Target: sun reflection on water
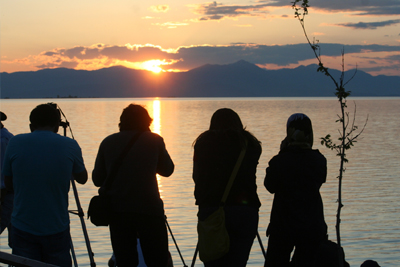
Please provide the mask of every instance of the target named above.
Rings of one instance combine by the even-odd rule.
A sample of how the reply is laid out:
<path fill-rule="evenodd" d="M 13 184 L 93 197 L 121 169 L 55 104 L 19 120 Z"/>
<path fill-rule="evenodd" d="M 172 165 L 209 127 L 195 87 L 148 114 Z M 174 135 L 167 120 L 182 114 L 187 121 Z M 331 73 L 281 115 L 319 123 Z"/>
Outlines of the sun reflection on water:
<path fill-rule="evenodd" d="M 160 110 L 160 100 L 157 98 L 156 97 L 153 101 L 153 118 L 152 127 L 152 131 L 160 135 L 161 135 L 161 127 Z"/>
<path fill-rule="evenodd" d="M 161 129 L 160 106 L 160 100 L 157 98 L 156 98 L 152 101 L 153 107 L 153 113 L 152 132 L 156 133 L 160 135 L 161 135 Z M 156 174 L 159 189 L 160 197 L 163 198 L 162 192 L 163 193 L 162 187 L 162 183 L 161 176 L 157 174 L 157 176 Z"/>

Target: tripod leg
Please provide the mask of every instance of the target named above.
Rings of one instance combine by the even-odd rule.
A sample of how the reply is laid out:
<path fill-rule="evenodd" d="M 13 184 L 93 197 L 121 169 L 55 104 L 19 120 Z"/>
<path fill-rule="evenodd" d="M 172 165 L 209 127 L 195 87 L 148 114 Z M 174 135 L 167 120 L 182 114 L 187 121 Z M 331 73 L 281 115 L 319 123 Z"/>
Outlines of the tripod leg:
<path fill-rule="evenodd" d="M 264 258 L 266 257 L 266 253 L 261 239 L 259 234 L 257 230 L 257 238 L 259 242 L 261 248 Z"/>
<path fill-rule="evenodd" d="M 75 253 L 73 244 L 72 239 L 72 237 L 70 237 L 70 244 L 71 254 L 73 259 L 74 265 L 76 267 L 78 267 L 78 265 Z"/>
<path fill-rule="evenodd" d="M 198 245 L 197 243 L 194 255 L 192 261 L 191 267 L 194 267 L 196 261 L 198 250 Z"/>
<path fill-rule="evenodd" d="M 82 227 L 88 252 L 90 261 L 90 265 L 91 267 L 95 267 L 96 266 L 93 255 L 94 255 L 91 248 L 89 238 L 87 233 L 86 226 L 84 220 L 84 213 L 81 207 L 75 182 L 73 177 L 71 177 L 71 182 L 73 189 L 75 199 L 78 211 L 78 215 L 80 218 L 81 223 Z M 70 127 L 69 122 L 67 120 L 64 114 L 61 109 L 61 108 L 58 107 L 59 113 L 60 111 L 60 116 L 63 115 L 66 121 L 67 122 L 62 122 L 60 119 L 60 126 L 63 127 L 64 136 L 67 136 L 66 129 L 67 131 L 67 127 Z M 73 140 L 74 138 L 71 128 L 70 128 L 72 137 Z M 71 247 L 72 245 L 72 237 L 71 239 Z"/>
<path fill-rule="evenodd" d="M 81 207 L 79 199 L 77 190 L 74 179 L 72 177 L 71 181 L 74 193 L 76 203 L 78 210 L 78 214 L 80 218 L 81 223 L 87 248 L 90 261 L 90 265 L 91 267 L 95 267 L 96 266 L 93 255 L 94 255 L 91 248 L 89 239 L 84 219 L 84 213 Z"/>
<path fill-rule="evenodd" d="M 174 237 L 170 227 L 167 221 L 166 215 L 165 217 L 165 221 L 168 229 L 174 242 L 178 252 L 180 256 L 183 263 L 184 267 L 187 267 L 178 246 L 176 241 Z"/>

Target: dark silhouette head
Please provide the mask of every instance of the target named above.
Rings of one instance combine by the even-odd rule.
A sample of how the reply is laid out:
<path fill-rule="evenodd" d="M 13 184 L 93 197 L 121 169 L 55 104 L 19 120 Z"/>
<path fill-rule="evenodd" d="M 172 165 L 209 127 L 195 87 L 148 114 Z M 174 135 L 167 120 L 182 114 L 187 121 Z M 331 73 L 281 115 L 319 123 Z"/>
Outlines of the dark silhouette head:
<path fill-rule="evenodd" d="M 39 105 L 31 111 L 29 119 L 30 119 L 30 123 L 31 131 L 33 131 L 39 128 L 53 128 L 53 132 L 57 132 L 59 127 L 60 121 L 61 119 L 59 111 L 50 105 L 48 104 L 43 104 Z"/>
<path fill-rule="evenodd" d="M 196 140 L 194 141 L 193 146 L 204 136 L 212 133 L 212 135 L 217 136 L 222 140 L 226 140 L 228 138 L 232 138 L 232 136 L 236 136 L 239 141 L 241 148 L 245 147 L 250 142 L 256 144 L 261 143 L 249 132 L 246 129 L 243 125 L 241 120 L 239 116 L 236 112 L 231 109 L 227 108 L 221 108 L 214 112 L 212 116 L 209 129 L 198 136 Z"/>
<path fill-rule="evenodd" d="M 0 111 L 0 119 L 1 121 L 5 121 L 7 118 L 6 114 Z"/>
<path fill-rule="evenodd" d="M 303 147 L 307 147 L 311 148 L 313 144 L 313 133 L 312 124 L 310 119 L 307 115 L 300 113 L 295 113 L 290 116 L 287 122 L 287 136 L 286 138 L 289 145 L 298 145 Z"/>
<path fill-rule="evenodd" d="M 149 115 L 147 110 L 143 107 L 139 105 L 134 104 L 130 104 L 129 106 L 124 109 L 120 117 L 120 121 L 119 125 L 120 131 L 132 130 L 143 131 L 150 131 L 150 126 L 153 120 Z"/>
<path fill-rule="evenodd" d="M 5 121 L 7 118 L 6 114 L 0 111 L 0 121 L 1 121 Z M 4 128 L 4 125 L 0 122 L 0 127 L 1 129 Z"/>
<path fill-rule="evenodd" d="M 231 109 L 227 108 L 221 108 L 216 111 L 213 115 L 211 119 L 210 126 L 209 130 L 238 130 L 236 131 L 244 130 L 244 128 L 239 116 L 236 112 Z"/>
<path fill-rule="evenodd" d="M 371 260 L 367 260 L 363 263 L 362 263 L 360 267 L 380 267 L 380 265 L 375 261 Z"/>

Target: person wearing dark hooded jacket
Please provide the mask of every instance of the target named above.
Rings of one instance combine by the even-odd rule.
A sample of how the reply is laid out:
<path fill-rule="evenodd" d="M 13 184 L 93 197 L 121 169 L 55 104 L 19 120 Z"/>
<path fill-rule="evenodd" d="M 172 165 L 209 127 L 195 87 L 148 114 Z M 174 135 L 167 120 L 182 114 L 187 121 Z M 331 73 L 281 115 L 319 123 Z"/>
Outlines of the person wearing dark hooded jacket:
<path fill-rule="evenodd" d="M 266 188 L 274 197 L 269 225 L 267 230 L 268 242 L 265 265 L 266 267 L 307 266 L 312 266 L 316 249 L 322 240 L 326 239 L 327 231 L 327 226 L 324 219 L 323 202 L 319 191 L 327 176 L 327 160 L 317 149 L 312 149 L 313 141 L 313 133 L 311 121 L 305 114 L 297 113 L 290 116 L 287 123 L 287 137 L 282 141 L 280 152 L 270 160 L 269 165 L 266 170 L 266 176 L 264 182 Z M 295 247 L 295 251 L 291 262 L 291 253 Z"/>

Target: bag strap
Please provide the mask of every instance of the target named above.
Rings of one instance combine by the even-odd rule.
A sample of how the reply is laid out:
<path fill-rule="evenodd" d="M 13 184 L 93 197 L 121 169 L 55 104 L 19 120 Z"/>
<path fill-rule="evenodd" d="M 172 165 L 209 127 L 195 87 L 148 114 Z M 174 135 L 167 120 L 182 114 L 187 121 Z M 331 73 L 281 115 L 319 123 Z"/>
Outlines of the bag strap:
<path fill-rule="evenodd" d="M 221 200 L 221 206 L 225 206 L 225 202 L 229 194 L 231 188 L 233 184 L 235 178 L 240 167 L 246 152 L 247 146 L 247 138 L 245 141 L 245 145 L 242 149 L 240 153 L 236 163 L 232 172 L 230 178 L 228 182 L 223 196 Z"/>
<path fill-rule="evenodd" d="M 118 158 L 114 163 L 111 168 L 111 170 L 108 176 L 107 177 L 103 187 L 103 193 L 104 193 L 106 189 L 110 187 L 113 182 L 118 170 L 122 164 L 123 160 L 134 144 L 142 132 L 138 132 L 134 134 L 129 143 L 127 144 L 122 152 Z"/>

